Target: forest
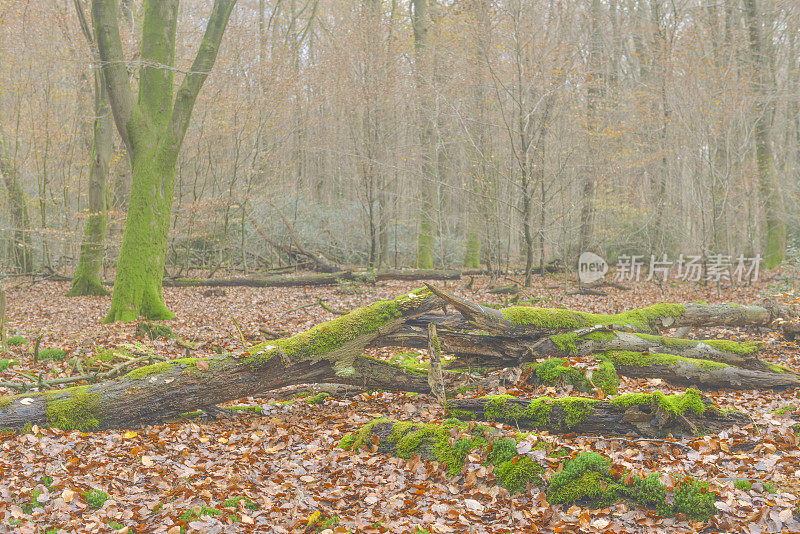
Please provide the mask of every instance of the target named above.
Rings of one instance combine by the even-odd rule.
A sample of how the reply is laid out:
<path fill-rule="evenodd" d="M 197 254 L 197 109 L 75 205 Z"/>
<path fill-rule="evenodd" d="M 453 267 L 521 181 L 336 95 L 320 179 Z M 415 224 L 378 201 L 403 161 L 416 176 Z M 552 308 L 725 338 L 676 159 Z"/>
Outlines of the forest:
<path fill-rule="evenodd" d="M 224 533 L 776 532 L 800 532 L 800 294 L 800 6 L 794 0 L 357 0 L 0 0 L 0 533 Z"/>

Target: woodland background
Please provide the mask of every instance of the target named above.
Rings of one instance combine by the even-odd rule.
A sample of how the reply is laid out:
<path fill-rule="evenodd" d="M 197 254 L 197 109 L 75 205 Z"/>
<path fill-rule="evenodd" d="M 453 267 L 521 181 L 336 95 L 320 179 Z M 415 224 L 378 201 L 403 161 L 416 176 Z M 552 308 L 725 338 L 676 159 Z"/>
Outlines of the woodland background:
<path fill-rule="evenodd" d="M 424 81 L 429 97 L 421 98 L 414 70 L 414 37 L 408 1 L 242 0 L 234 10 L 214 69 L 199 97 L 179 160 L 167 269 L 231 267 L 254 269 L 279 261 L 253 225 L 288 242 L 288 231 L 275 206 L 302 241 L 340 263 L 395 267 L 429 263 L 417 257 L 420 220 L 429 217 L 434 241 L 432 263 L 437 266 L 537 266 L 554 258 L 571 258 L 582 249 L 602 250 L 612 262 L 621 253 L 757 254 L 765 248 L 765 216 L 769 211 L 793 242 L 798 228 L 800 9 L 793 0 L 762 0 L 756 4 L 731 0 L 480 0 L 431 2 L 429 37 L 432 64 Z M 92 61 L 71 1 L 0 1 L 0 143 L 5 188 L 0 188 L 0 239 L 5 247 L 30 249 L 33 268 L 49 267 L 69 276 L 75 268 L 87 216 L 93 116 Z M 112 266 L 118 254 L 130 188 L 130 165 L 115 131 L 105 263 Z M 210 10 L 209 2 L 181 2 L 176 70 L 188 70 Z M 141 3 L 122 1 L 122 32 L 131 79 L 137 77 Z M 766 174 L 757 166 L 759 123 L 766 125 L 771 171 Z M 11 206 L 15 180 L 27 213 L 15 222 Z M 747 33 L 758 26 L 762 48 L 755 54 Z M 420 116 L 428 121 L 430 138 L 419 135 Z M 12 254 L 0 254 L 1 267 L 12 269 Z M 747 4 L 758 7 L 755 19 L 748 19 Z"/>

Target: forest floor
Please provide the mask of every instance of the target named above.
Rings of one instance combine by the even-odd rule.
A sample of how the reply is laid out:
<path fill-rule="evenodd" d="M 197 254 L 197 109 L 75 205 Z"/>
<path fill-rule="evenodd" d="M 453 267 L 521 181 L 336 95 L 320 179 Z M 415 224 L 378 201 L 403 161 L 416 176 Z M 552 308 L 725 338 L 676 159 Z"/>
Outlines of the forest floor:
<path fill-rule="evenodd" d="M 800 454 L 790 418 L 772 411 L 792 404 L 800 405 L 800 391 L 708 392 L 720 406 L 750 413 L 755 424 L 714 435 L 683 440 L 684 448 L 663 443 L 571 435 L 544 438 L 569 449 L 601 451 L 621 466 L 639 472 L 690 474 L 710 481 L 720 497 L 717 516 L 705 524 L 659 517 L 648 511 L 621 503 L 603 510 L 548 505 L 543 492 L 536 488 L 514 495 L 491 483 L 492 475 L 484 468 L 469 476 L 450 477 L 434 464 L 361 452 L 355 454 L 336 447 L 342 436 L 376 417 L 440 423 L 445 413 L 428 395 L 373 393 L 311 405 L 301 399 L 247 398 L 231 404 L 253 406 L 258 413 L 243 411 L 236 417 L 221 420 L 189 419 L 156 426 L 85 434 L 36 428 L 24 435 L 0 435 L 0 532 L 181 532 L 329 532 L 490 533 L 511 532 L 773 532 L 800 531 L 792 516 L 800 500 Z M 28 381 L 22 373 L 46 379 L 73 375 L 72 359 L 112 354 L 109 349 L 170 357 L 185 357 L 187 343 L 196 344 L 192 357 L 244 349 L 242 345 L 265 340 L 259 329 L 301 331 L 336 316 L 317 305 L 294 309 L 323 299 L 332 308 L 345 311 L 419 287 L 419 282 L 387 282 L 372 286 L 349 285 L 319 288 L 226 288 L 222 294 L 204 296 L 205 288 L 165 288 L 165 300 L 179 318 L 168 323 L 177 337 L 152 340 L 135 336 L 136 324 L 101 324 L 110 303 L 109 297 L 67 298 L 67 283 L 42 282 L 31 284 L 17 280 L 8 285 L 8 327 L 26 340 L 0 356 L 20 362 L 0 373 L 0 381 Z M 758 303 L 769 293 L 785 304 L 799 304 L 793 287 L 773 274 L 771 281 L 723 290 L 690 283 L 657 285 L 641 281 L 629 292 L 610 288 L 608 297 L 566 296 L 554 277 L 536 278 L 534 286 L 520 298 L 544 306 L 564 306 L 589 312 L 610 313 L 660 302 Z M 694 330 L 690 337 L 764 341 L 763 359 L 800 370 L 799 346 L 770 332 L 716 329 Z M 437 283 L 473 301 L 502 303 L 507 297 L 487 293 L 489 279 L 479 276 L 469 290 L 465 281 Z M 621 392 L 679 391 L 658 380 L 623 380 Z M 34 340 L 40 338 L 39 351 L 60 347 L 67 355 L 62 361 L 33 360 Z M 525 394 L 559 396 L 567 393 L 544 388 Z M 407 349 L 382 349 L 374 355 L 389 358 Z M 736 479 L 751 481 L 750 490 L 735 488 Z M 516 433 L 515 427 L 497 424 L 501 432 Z"/>

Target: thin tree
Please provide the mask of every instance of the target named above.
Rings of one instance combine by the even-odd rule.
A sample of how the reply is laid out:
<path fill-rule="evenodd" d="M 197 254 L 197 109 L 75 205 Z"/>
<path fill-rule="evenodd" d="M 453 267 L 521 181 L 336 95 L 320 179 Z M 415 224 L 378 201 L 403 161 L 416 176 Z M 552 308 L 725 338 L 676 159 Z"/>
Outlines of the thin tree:
<path fill-rule="evenodd" d="M 435 127 L 430 95 L 431 67 L 429 32 L 428 0 L 412 0 L 412 21 L 414 40 L 414 75 L 420 103 L 420 142 L 422 153 L 422 172 L 420 214 L 416 265 L 420 268 L 432 268 L 434 239 L 433 234 L 433 200 L 436 194 L 437 158 L 433 135 Z"/>
<path fill-rule="evenodd" d="M 759 188 L 763 203 L 766 229 L 766 242 L 764 250 L 764 266 L 769 269 L 776 267 L 783 261 L 786 241 L 786 228 L 781 216 L 782 200 L 776 184 L 774 161 L 770 138 L 773 106 L 770 94 L 774 83 L 770 76 L 766 49 L 761 30 L 761 19 L 758 15 L 756 0 L 744 0 L 744 11 L 748 32 L 750 49 L 751 65 L 756 82 L 758 97 L 755 107 L 755 121 L 754 125 L 756 158 Z"/>
<path fill-rule="evenodd" d="M 106 234 L 108 201 L 108 179 L 110 163 L 113 147 L 112 139 L 113 129 L 111 111 L 102 71 L 99 67 L 93 69 L 94 113 L 92 150 L 89 172 L 89 214 L 86 224 L 80 254 L 79 262 L 68 296 L 93 295 L 109 295 L 108 291 L 103 286 L 99 276 L 103 258 L 103 246 Z M 86 18 L 82 0 L 73 0 L 81 29 L 86 39 L 95 63 L 99 60 L 93 32 Z"/>
<path fill-rule="evenodd" d="M 140 316 L 156 319 L 168 319 L 174 317 L 163 302 L 162 285 L 177 160 L 197 96 L 215 61 L 235 0 L 215 0 L 199 50 L 191 67 L 174 96 L 175 50 L 179 0 L 146 1 L 144 5 L 138 95 L 135 99 L 129 81 L 119 31 L 116 0 L 93 0 L 92 7 L 94 29 L 115 123 L 130 156 L 133 174 L 131 194 L 126 225 L 119 257 L 111 307 L 106 322 L 135 320 Z"/>

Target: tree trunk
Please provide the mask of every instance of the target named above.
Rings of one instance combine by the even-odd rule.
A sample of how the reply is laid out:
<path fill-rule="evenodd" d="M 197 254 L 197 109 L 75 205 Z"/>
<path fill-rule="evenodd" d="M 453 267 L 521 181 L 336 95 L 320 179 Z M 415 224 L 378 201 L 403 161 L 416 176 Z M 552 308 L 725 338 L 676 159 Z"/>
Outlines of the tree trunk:
<path fill-rule="evenodd" d="M 503 313 L 460 300 L 434 287 L 434 294 L 413 293 L 361 308 L 301 334 L 251 347 L 244 353 L 205 359 L 183 358 L 140 368 L 112 381 L 45 394 L 37 393 L 0 399 L 0 427 L 18 428 L 28 423 L 84 430 L 125 427 L 153 423 L 185 412 L 291 385 L 314 383 L 334 383 L 366 388 L 430 393 L 432 382 L 442 397 L 442 386 L 456 387 L 460 374 L 449 372 L 428 378 L 424 368 L 391 364 L 361 355 L 368 346 L 398 345 L 404 328 L 424 325 L 426 347 L 459 353 L 457 343 L 474 353 L 469 344 L 485 348 L 488 353 L 499 350 L 509 368 L 535 358 L 537 347 L 551 355 L 557 350 L 570 355 L 586 349 L 622 373 L 637 376 L 658 377 L 703 387 L 782 387 L 799 384 L 793 373 L 769 373 L 703 360 L 641 352 L 608 351 L 609 345 L 625 335 L 593 327 L 564 334 L 539 335 L 540 330 L 523 329 L 503 317 Z M 568 401 L 563 413 L 547 408 L 549 419 L 543 420 L 537 410 L 532 418 L 526 404 L 512 412 L 486 411 L 484 401 L 458 400 L 450 408 L 475 413 L 480 407 L 484 418 L 501 420 L 520 419 L 520 414 L 548 429 L 599 432 L 618 413 L 595 400 Z M 710 410 L 697 409 L 698 419 L 680 411 L 682 418 L 672 412 L 689 403 L 672 398 L 669 402 L 655 396 L 652 401 L 676 416 L 671 419 L 658 412 L 650 418 L 660 417 L 658 424 L 639 428 L 638 432 L 675 432 L 674 424 L 682 424 L 694 432 L 703 428 L 718 429 L 734 420 Z M 583 319 L 614 324 L 622 317 L 645 325 L 650 317 L 678 318 L 676 310 L 663 305 L 609 316 L 593 315 Z M 734 345 L 706 348 L 697 345 L 678 348 L 710 355 L 716 350 L 735 354 L 750 346 Z M 630 432 L 629 421 L 622 419 L 607 431 Z M 637 396 L 628 396 L 627 400 L 611 401 L 610 406 L 629 408 Z M 605 343 L 589 349 L 587 343 L 598 333 L 611 336 L 599 338 Z M 446 306 L 456 307 L 462 314 L 433 313 Z M 665 340 L 642 339 L 653 346 L 672 346 Z M 683 316 L 706 316 L 691 311 L 688 304 Z M 519 372 L 508 372 L 512 382 L 519 380 Z M 477 327 L 490 335 L 468 334 Z M 722 323 L 732 323 L 722 312 Z M 508 358 L 511 351 L 516 351 L 517 358 Z M 583 415 L 600 414 L 593 419 Z"/>
<path fill-rule="evenodd" d="M 175 142 L 152 136 L 146 149 L 140 146 L 133 160 L 133 182 L 127 219 L 117 266 L 117 275 L 115 280 L 111 308 L 105 322 L 124 321 L 135 321 L 139 316 L 156 320 L 171 319 L 175 317 L 164 304 L 161 287 L 166 258 L 167 240 L 172 203 L 175 169 L 175 157 L 179 148 Z"/>
<path fill-rule="evenodd" d="M 404 295 L 394 300 L 379 302 L 318 326 L 305 333 L 253 347 L 243 354 L 204 359 L 183 358 L 139 368 L 122 377 L 102 383 L 70 388 L 56 392 L 26 394 L 0 398 L 0 427 L 13 429 L 32 424 L 85 431 L 113 428 L 128 428 L 161 421 L 187 412 L 290 385 L 329 382 L 354 385 L 366 388 L 424 392 L 430 391 L 426 377 L 407 373 L 401 368 L 362 355 L 365 347 L 375 339 L 398 328 L 406 318 L 430 311 L 439 301 L 431 296 Z"/>
<path fill-rule="evenodd" d="M 103 286 L 100 276 L 103 258 L 103 249 L 107 226 L 108 194 L 108 181 L 110 162 L 113 150 L 113 121 L 102 69 L 94 69 L 94 116 L 92 149 L 89 173 L 89 213 L 84 232 L 84 238 L 81 248 L 78 266 L 68 296 L 90 295 L 103 296 L 110 294 Z M 82 28 L 94 59 L 99 60 L 96 51 L 94 38 L 80 2 L 76 2 L 75 5 Z"/>
<path fill-rule="evenodd" d="M 128 77 L 120 36 L 116 0 L 93 0 L 92 7 L 94 31 L 115 123 L 131 157 L 133 176 L 128 215 L 118 262 L 111 307 L 105 322 L 134 320 L 140 316 L 155 319 L 168 319 L 174 317 L 164 303 L 161 288 L 165 262 L 177 157 L 187 130 L 196 98 L 214 63 L 235 0 L 215 0 L 199 50 L 191 67 L 176 92 L 174 86 L 175 45 L 179 0 L 145 3 L 143 23 L 138 98 L 134 100 Z"/>
<path fill-rule="evenodd" d="M 759 95 L 754 111 L 755 117 L 754 132 L 759 190 L 764 207 L 764 213 L 766 229 L 766 243 L 764 249 L 764 267 L 770 269 L 778 266 L 784 259 L 786 240 L 786 229 L 782 217 L 782 197 L 776 180 L 770 135 L 773 108 L 771 91 L 773 84 L 768 71 L 769 60 L 765 52 L 766 46 L 762 37 L 762 24 L 756 5 L 756 0 L 744 0 L 744 10 L 749 38 L 751 62 Z"/>
<path fill-rule="evenodd" d="M 19 181 L 18 173 L 11 156 L 8 152 L 2 132 L 0 132 L 0 171 L 9 199 L 12 230 L 12 236 L 9 246 L 9 255 L 13 264 L 20 273 L 30 273 L 33 269 L 30 232 L 30 219 L 25 198 L 25 194 Z"/>
<path fill-rule="evenodd" d="M 575 433 L 593 435 L 628 435 L 654 437 L 693 435 L 700 433 L 715 433 L 735 425 L 743 426 L 750 422 L 750 418 L 738 412 L 724 412 L 715 407 L 711 400 L 690 389 L 682 395 L 666 396 L 660 393 L 650 394 L 626 394 L 608 401 L 578 397 L 570 397 L 554 399 L 546 398 L 528 400 L 504 395 L 499 396 L 452 400 L 448 405 L 452 414 L 459 418 L 503 422 L 527 429 L 545 430 L 551 433 Z"/>
<path fill-rule="evenodd" d="M 416 267 L 422 269 L 433 269 L 433 250 L 434 244 L 433 229 L 435 208 L 437 169 L 436 163 L 437 153 L 433 138 L 435 124 L 432 110 L 430 85 L 432 80 L 429 37 L 428 0 L 412 0 L 412 21 L 415 52 L 414 71 L 415 83 L 419 98 L 419 134 L 421 154 L 421 178 L 419 214 L 419 225 Z"/>

